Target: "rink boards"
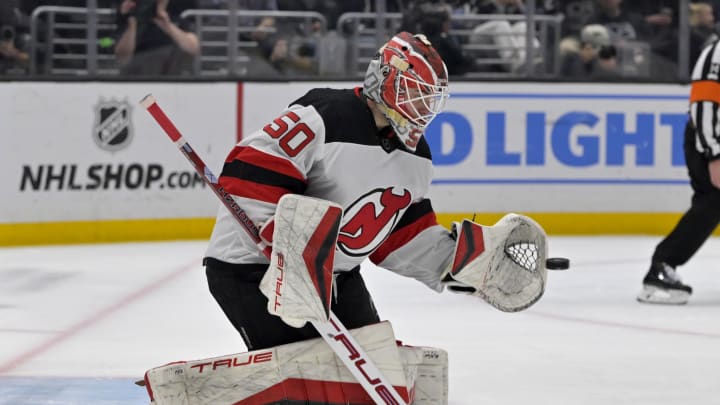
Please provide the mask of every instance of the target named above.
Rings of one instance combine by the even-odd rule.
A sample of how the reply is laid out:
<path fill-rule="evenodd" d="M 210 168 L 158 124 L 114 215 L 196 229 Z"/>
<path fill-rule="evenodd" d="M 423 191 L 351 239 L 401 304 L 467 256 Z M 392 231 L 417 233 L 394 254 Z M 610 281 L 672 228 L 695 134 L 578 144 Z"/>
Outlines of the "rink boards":
<path fill-rule="evenodd" d="M 136 103 L 151 92 L 212 170 L 219 174 L 225 156 L 239 137 L 269 123 L 285 105 L 313 87 L 352 87 L 357 83 L 98 83 L 51 83 L 13 82 L 0 84 L 4 152 L 0 164 L 0 183 L 4 196 L 0 211 L 0 245 L 207 238 L 219 203 L 145 111 Z M 476 213 L 476 222 L 492 223 L 506 211 L 526 213 L 540 221 L 550 234 L 660 234 L 667 231 L 689 204 L 690 193 L 682 150 L 682 135 L 687 116 L 688 86 L 531 83 L 454 83 L 446 110 L 433 121 L 426 134 L 437 173 L 429 194 L 442 224 Z"/>

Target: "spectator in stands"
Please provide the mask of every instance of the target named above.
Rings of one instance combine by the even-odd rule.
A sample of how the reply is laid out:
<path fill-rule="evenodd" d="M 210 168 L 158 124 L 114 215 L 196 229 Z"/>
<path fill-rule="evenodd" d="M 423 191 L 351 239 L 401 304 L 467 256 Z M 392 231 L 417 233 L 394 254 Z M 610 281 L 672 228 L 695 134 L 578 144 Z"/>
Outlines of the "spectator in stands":
<path fill-rule="evenodd" d="M 176 75 L 189 73 L 192 63 L 193 56 L 198 55 L 200 50 L 199 40 L 195 33 L 191 31 L 181 22 L 180 15 L 185 9 L 194 8 L 194 2 L 187 0 L 122 0 L 118 6 L 118 38 L 115 48 L 115 53 L 117 61 L 121 67 L 121 74 L 128 75 Z"/>
<path fill-rule="evenodd" d="M 691 63 L 690 68 L 693 62 L 697 60 L 702 50 L 709 44 L 716 41 L 719 37 L 715 25 L 715 19 L 712 5 L 708 3 L 691 3 L 689 6 L 690 10 L 689 14 L 690 36 L 690 59 Z"/>
<path fill-rule="evenodd" d="M 677 75 L 677 66 L 675 59 L 677 52 L 677 41 L 672 27 L 667 27 L 659 30 L 647 22 L 645 16 L 629 11 L 625 8 L 622 0 L 596 0 L 597 9 L 591 23 L 604 25 L 609 30 L 611 41 L 616 47 L 619 55 L 618 60 L 620 67 L 623 76 L 630 76 L 651 77 L 657 80 L 674 80 Z"/>
<path fill-rule="evenodd" d="M 670 72 L 665 73 L 674 75 L 666 77 L 664 79 L 674 79 L 678 57 L 678 0 L 634 0 L 626 2 L 623 6 L 628 12 L 642 15 L 650 36 L 647 41 L 650 45 L 652 53 L 652 62 L 651 67 L 655 67 L 662 66 L 663 63 L 673 65 Z M 661 75 L 663 72 L 651 72 L 653 76 Z"/>
<path fill-rule="evenodd" d="M 507 20 L 492 20 L 481 24 L 474 28 L 469 40 L 469 44 L 494 44 L 497 48 L 497 54 L 505 61 L 502 65 L 502 70 L 509 71 L 517 71 L 526 65 L 526 39 L 527 25 L 525 21 L 511 22 Z M 523 0 L 481 0 L 474 9 L 476 14 L 499 14 L 504 15 L 525 14 L 525 6 Z M 532 47 L 539 48 L 540 42 L 534 37 Z"/>
<path fill-rule="evenodd" d="M 477 3 L 476 9 L 478 13 L 485 14 L 525 14 L 525 7 L 524 0 L 482 0 Z"/>
<path fill-rule="evenodd" d="M 342 14 L 348 12 L 357 12 L 370 11 L 365 0 L 278 0 L 278 9 L 290 11 L 313 11 L 321 13 L 326 19 L 328 30 L 332 30 L 336 29 L 337 21 Z"/>
<path fill-rule="evenodd" d="M 243 38 L 261 42 L 267 39 L 277 28 L 277 22 L 276 18 L 267 16 L 256 18 L 241 18 L 238 23 L 242 26 L 255 26 L 254 30 L 248 35 L 242 35 Z M 276 0 L 238 0 L 238 8 L 242 10 L 259 11 L 278 11 L 279 8 Z"/>
<path fill-rule="evenodd" d="M 237 0 L 238 9 L 243 10 L 278 10 L 277 0 Z M 228 9 L 229 5 L 228 0 L 198 0 L 198 7 L 205 9 L 209 8 L 212 9 Z"/>
<path fill-rule="evenodd" d="M 313 22 L 307 27 L 301 25 L 295 20 L 284 19 L 281 14 L 249 17 L 240 17 L 238 23 L 240 27 L 239 40 L 254 43 L 256 47 L 245 47 L 240 51 L 251 60 L 235 73 L 255 77 L 272 78 L 290 76 L 301 76 L 314 75 L 317 70 L 315 60 L 315 42 L 321 26 L 318 22 Z M 263 12 L 296 11 L 305 11 L 304 2 L 298 1 L 293 3 L 281 2 L 274 0 L 238 0 L 237 6 L 239 10 Z M 228 0 L 201 0 L 201 7 L 223 9 L 229 9 Z M 282 4 L 286 8 L 281 9 L 278 4 Z"/>
<path fill-rule="evenodd" d="M 207 16 L 202 17 L 202 25 L 216 28 L 212 30 L 206 30 L 202 32 L 202 40 L 219 44 L 227 44 L 227 46 L 220 46 L 216 45 L 202 47 L 203 56 L 216 57 L 215 61 L 204 61 L 203 66 L 222 74 L 245 76 L 249 74 L 255 74 L 251 70 L 259 72 L 271 72 L 275 70 L 260 54 L 256 40 L 268 31 L 274 31 L 275 18 L 270 17 L 250 16 L 242 15 L 237 17 L 237 40 L 243 45 L 238 48 L 239 60 L 250 60 L 250 62 L 233 63 L 234 71 L 230 71 L 229 57 L 230 53 L 229 47 L 230 43 L 229 32 L 229 17 L 232 5 L 229 0 L 197 0 L 198 9 L 211 9 L 228 11 L 227 15 Z M 276 0 L 236 0 L 237 10 L 246 11 L 254 11 L 260 13 L 278 11 Z"/>
<path fill-rule="evenodd" d="M 36 32 L 35 53 L 30 56 L 38 73 L 50 73 L 58 69 L 67 72 L 83 72 L 87 67 L 88 61 L 78 55 L 87 55 L 88 51 L 87 43 L 88 33 L 83 27 L 87 25 L 87 11 L 81 13 L 60 11 L 56 13 L 42 12 L 34 22 Z M 19 0 L 20 8 L 24 19 L 28 20 L 25 36 L 29 39 L 29 16 L 40 6 L 74 7 L 87 9 L 88 4 L 87 0 Z M 117 0 L 96 0 L 98 9 L 111 9 L 117 6 Z M 105 25 L 108 21 L 100 16 L 99 25 Z M 107 38 L 110 42 L 114 42 L 113 38 Z M 45 39 L 50 39 L 52 43 L 47 43 Z M 105 61 L 99 61 L 100 65 Z M 1 3 L 7 0 L 0 0 Z"/>
<path fill-rule="evenodd" d="M 564 39 L 573 39 L 577 41 L 583 27 L 589 24 L 595 13 L 595 0 L 557 0 L 557 4 L 553 11 L 562 14 L 564 17 L 561 24 L 561 37 Z"/>
<path fill-rule="evenodd" d="M 643 16 L 639 14 L 626 11 L 622 6 L 622 0 L 596 0 L 596 8 L 594 16 L 591 19 L 590 23 L 604 25 L 609 31 L 612 43 L 621 43 L 627 41 L 644 41 L 650 38 L 650 30 Z"/>
<path fill-rule="evenodd" d="M 446 63 L 447 70 L 450 75 L 463 75 L 467 72 L 477 70 L 472 59 L 465 56 L 459 42 L 449 34 L 451 22 L 451 7 L 443 2 L 423 2 L 411 4 L 405 11 L 402 30 L 425 35 Z"/>
<path fill-rule="evenodd" d="M 19 34 L 20 18 L 21 14 L 19 9 L 17 0 L 2 0 L 0 3 L 0 73 L 5 74 L 21 74 L 25 73 L 29 62 L 29 57 L 27 53 L 22 50 L 22 45 Z"/>
<path fill-rule="evenodd" d="M 314 75 L 316 71 L 314 42 L 305 40 L 304 37 L 291 31 L 278 31 L 277 33 L 270 35 L 264 40 L 260 42 L 260 49 L 264 57 L 269 61 L 275 72 L 280 75 L 299 76 Z"/>
<path fill-rule="evenodd" d="M 558 51 L 562 61 L 569 55 L 576 54 L 580 51 L 580 31 L 588 24 L 595 14 L 595 0 L 557 0 L 551 11 L 555 13 L 559 13 L 563 15 L 560 32 L 561 39 L 558 45 Z"/>
<path fill-rule="evenodd" d="M 604 80 L 613 79 L 619 77 L 617 62 L 617 55 L 615 47 L 610 42 L 610 37 L 608 31 L 604 26 L 596 24 L 592 24 L 584 27 L 581 33 L 581 38 L 578 51 L 572 52 L 567 52 L 563 55 L 561 67 L 561 74 L 563 78 L 571 79 L 590 80 Z"/>
<path fill-rule="evenodd" d="M 300 76 L 315 75 L 317 71 L 315 52 L 319 38 L 322 33 L 322 24 L 319 20 L 312 21 L 306 26 L 294 20 L 286 20 L 279 18 L 272 22 L 272 28 L 257 32 L 255 39 L 258 43 L 261 56 L 269 62 L 275 74 L 283 76 Z M 254 74 L 265 75 L 268 71 L 258 71 Z M 285 10 L 289 11 L 302 11 L 300 10 Z"/>
<path fill-rule="evenodd" d="M 676 19 L 678 0 L 633 0 L 626 3 L 625 8 L 628 12 L 639 14 L 643 16 L 646 23 L 655 27 L 667 27 L 672 25 Z"/>
<path fill-rule="evenodd" d="M 692 0 L 689 2 L 693 3 L 697 2 L 710 4 L 713 8 L 713 12 L 715 21 L 715 25 L 716 31 L 720 32 L 720 0 Z"/>
<path fill-rule="evenodd" d="M 266 32 L 274 30 L 275 20 L 273 17 L 250 17 L 240 16 L 238 19 L 238 25 L 242 28 L 240 36 L 242 40 L 255 40 L 256 36 L 261 35 Z M 279 10 L 277 0 L 236 0 L 237 10 L 243 10 L 263 12 L 268 11 L 275 11 Z M 230 5 L 228 0 L 197 0 L 198 7 L 202 9 L 207 9 L 230 10 Z M 227 20 L 222 18 L 222 23 L 227 24 Z M 221 21 L 219 17 L 217 22 Z"/>

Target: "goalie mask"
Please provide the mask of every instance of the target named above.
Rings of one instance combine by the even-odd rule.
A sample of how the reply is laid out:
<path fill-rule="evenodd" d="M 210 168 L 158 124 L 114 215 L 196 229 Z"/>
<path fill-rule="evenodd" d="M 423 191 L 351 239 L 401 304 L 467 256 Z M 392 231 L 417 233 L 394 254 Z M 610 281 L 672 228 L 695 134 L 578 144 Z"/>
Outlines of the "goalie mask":
<path fill-rule="evenodd" d="M 443 108 L 448 95 L 448 76 L 446 66 L 437 52 L 424 35 L 413 35 L 407 32 L 400 32 L 384 45 L 370 63 L 365 76 L 363 87 L 364 94 L 376 103 L 390 123 L 400 141 L 407 149 L 414 151 L 426 127 Z"/>

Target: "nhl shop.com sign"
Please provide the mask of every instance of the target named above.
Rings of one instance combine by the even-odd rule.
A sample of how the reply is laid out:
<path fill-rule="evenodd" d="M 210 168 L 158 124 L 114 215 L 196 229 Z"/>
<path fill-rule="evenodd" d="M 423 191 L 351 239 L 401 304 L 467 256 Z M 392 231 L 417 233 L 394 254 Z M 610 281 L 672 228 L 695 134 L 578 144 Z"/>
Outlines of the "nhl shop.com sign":
<path fill-rule="evenodd" d="M 104 162 L 78 163 L 43 163 L 22 165 L 19 192 L 32 191 L 123 190 L 149 189 L 183 189 L 204 188 L 205 184 L 201 177 L 192 170 L 168 171 L 164 165 L 158 162 Z M 95 144 L 103 151 L 118 152 L 127 148 L 133 139 L 132 108 L 128 101 L 108 100 L 101 97 L 93 110 L 94 119 L 92 138 Z"/>

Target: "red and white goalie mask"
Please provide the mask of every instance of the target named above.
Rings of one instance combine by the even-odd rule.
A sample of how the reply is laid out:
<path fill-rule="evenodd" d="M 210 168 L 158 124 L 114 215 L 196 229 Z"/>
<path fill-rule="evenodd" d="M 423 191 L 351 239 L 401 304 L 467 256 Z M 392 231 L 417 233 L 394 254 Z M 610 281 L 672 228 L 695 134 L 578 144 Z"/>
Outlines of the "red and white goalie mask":
<path fill-rule="evenodd" d="M 407 32 L 401 32 L 380 48 L 377 54 L 370 63 L 364 80 L 363 91 L 365 95 L 376 103 L 390 123 L 399 139 L 407 149 L 414 151 L 425 129 L 436 115 L 443 109 L 448 95 L 448 75 L 446 67 L 440 56 L 425 36 L 420 34 L 414 35 Z"/>

